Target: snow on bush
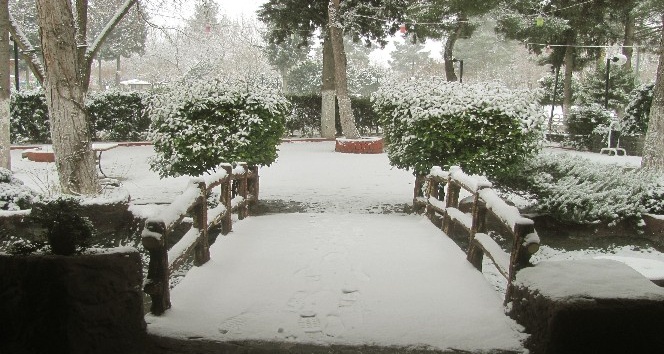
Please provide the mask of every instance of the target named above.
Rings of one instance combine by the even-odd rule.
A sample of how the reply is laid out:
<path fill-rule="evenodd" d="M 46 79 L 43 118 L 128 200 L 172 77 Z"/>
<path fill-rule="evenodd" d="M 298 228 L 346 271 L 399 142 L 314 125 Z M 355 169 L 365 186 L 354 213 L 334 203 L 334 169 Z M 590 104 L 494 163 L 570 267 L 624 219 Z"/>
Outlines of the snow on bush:
<path fill-rule="evenodd" d="M 16 144 L 37 143 L 50 143 L 50 127 L 48 112 L 45 95 L 42 89 L 24 90 L 12 92 L 10 107 L 11 113 L 10 120 L 11 142 Z"/>
<path fill-rule="evenodd" d="M 26 186 L 24 186 L 22 181 L 14 177 L 11 171 L 4 168 L 0 168 L 0 210 L 6 210 L 13 211 L 25 209 L 29 209 L 33 203 L 38 199 L 38 194 L 34 191 Z"/>
<path fill-rule="evenodd" d="M 463 84 L 434 79 L 418 80 L 403 82 L 394 82 L 384 85 L 372 98 L 387 144 L 388 156 L 392 165 L 403 169 L 412 169 L 419 174 L 425 174 L 434 166 L 448 168 L 453 165 L 461 166 L 467 173 L 482 174 L 492 177 L 505 173 L 536 152 L 541 135 L 540 127 L 545 118 L 533 92 L 513 91 L 497 84 Z"/>
<path fill-rule="evenodd" d="M 604 138 L 608 137 L 608 132 L 610 125 L 612 130 L 619 130 L 618 124 L 611 126 L 612 116 L 612 112 L 605 109 L 599 104 L 592 104 L 585 106 L 576 106 L 571 108 L 569 116 L 567 120 L 567 129 L 570 135 L 564 143 L 578 149 L 585 149 L 592 150 L 593 144 L 593 135 L 600 135 Z"/>
<path fill-rule="evenodd" d="M 145 106 L 150 97 L 146 94 L 137 91 L 127 92 L 112 90 L 89 94 L 86 101 L 86 105 L 93 130 L 91 135 L 99 140 L 108 141 L 138 141 L 146 139 L 149 126 L 150 120 L 145 111 Z"/>
<path fill-rule="evenodd" d="M 277 146 L 285 131 L 285 118 L 290 112 L 288 102 L 282 94 L 269 87 L 248 82 L 209 80 L 194 82 L 185 82 L 174 86 L 167 92 L 155 98 L 148 109 L 151 120 L 150 138 L 153 142 L 157 155 L 151 162 L 151 168 L 162 176 L 199 175 L 214 169 L 222 163 L 246 162 L 251 165 L 269 165 L 277 159 Z"/>
<path fill-rule="evenodd" d="M 653 99 L 654 87 L 654 83 L 642 85 L 634 89 L 630 94 L 629 101 L 625 109 L 625 113 L 621 120 L 622 132 L 625 135 L 641 135 L 646 133 L 647 129 L 650 111 Z"/>
<path fill-rule="evenodd" d="M 639 169 L 626 169 L 619 166 L 596 163 L 580 157 L 566 154 L 543 154 L 531 161 L 528 170 L 523 172 L 531 178 L 531 187 L 537 196 L 539 211 L 547 213 L 563 221 L 586 224 L 605 222 L 612 224 L 631 218 L 637 220 L 646 212 L 657 213 L 663 211 L 664 185 L 662 178 L 648 171 Z"/>

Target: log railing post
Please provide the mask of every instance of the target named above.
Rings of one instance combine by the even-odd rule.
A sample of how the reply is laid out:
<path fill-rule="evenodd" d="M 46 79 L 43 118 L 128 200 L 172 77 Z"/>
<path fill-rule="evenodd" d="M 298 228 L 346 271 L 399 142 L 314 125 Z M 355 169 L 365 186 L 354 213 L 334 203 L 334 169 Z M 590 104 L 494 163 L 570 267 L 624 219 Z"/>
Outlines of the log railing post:
<path fill-rule="evenodd" d="M 468 250 L 467 259 L 477 270 L 482 271 L 482 267 L 484 252 L 482 248 L 478 246 L 475 240 L 471 238 Z"/>
<path fill-rule="evenodd" d="M 242 163 L 237 164 L 243 169 L 243 175 L 239 180 L 238 193 L 243 199 L 242 203 L 238 207 L 238 219 L 241 220 L 248 216 L 248 200 L 247 202 L 248 194 L 248 168 L 246 163 Z"/>
<path fill-rule="evenodd" d="M 229 165 L 224 165 L 220 167 L 222 167 L 226 172 L 227 176 L 225 182 L 222 183 L 220 187 L 221 189 L 220 202 L 226 207 L 226 212 L 221 222 L 221 231 L 224 236 L 232 231 L 232 207 L 231 203 L 232 197 L 232 186 L 233 182 L 232 177 L 232 167 Z"/>
<path fill-rule="evenodd" d="M 250 176 L 248 180 L 248 194 L 252 196 L 250 202 L 250 206 L 254 206 L 258 202 L 259 194 L 259 166 L 250 166 L 249 168 Z"/>
<path fill-rule="evenodd" d="M 200 266 L 206 263 L 210 259 L 207 223 L 207 201 L 206 197 L 207 193 L 207 188 L 205 182 L 201 181 L 197 183 L 200 193 L 192 212 L 193 223 L 192 227 L 199 229 L 199 234 L 194 253 L 194 266 Z"/>
<path fill-rule="evenodd" d="M 147 280 L 143 290 L 151 297 L 151 302 L 150 313 L 157 315 L 162 314 L 171 307 L 170 299 L 169 276 L 168 251 L 166 247 L 166 239 L 168 235 L 168 230 L 163 222 L 147 222 L 145 227 L 149 232 L 144 232 L 142 239 L 142 243 L 144 247 L 149 253 L 149 262 Z"/>
<path fill-rule="evenodd" d="M 456 183 L 451 176 L 448 179 L 448 186 L 446 196 L 446 208 L 458 208 L 460 189 L 461 191 L 461 186 Z M 443 220 L 443 231 L 448 235 L 450 235 L 452 230 L 453 224 L 452 220 L 446 213 Z"/>
<path fill-rule="evenodd" d="M 416 211 L 420 213 L 424 206 L 420 202 L 418 198 L 423 196 L 423 185 L 427 180 L 426 175 L 416 173 L 415 178 L 413 196 L 413 206 Z"/>
<path fill-rule="evenodd" d="M 526 243 L 526 237 L 530 234 L 535 232 L 533 220 L 526 219 L 524 222 L 517 222 L 514 227 L 514 238 L 511 256 L 510 255 L 509 274 L 508 283 L 505 300 L 506 303 L 511 300 L 512 288 L 512 282 L 515 278 L 517 272 L 522 269 L 531 265 L 530 260 L 531 256 L 539 249 L 539 243 Z"/>

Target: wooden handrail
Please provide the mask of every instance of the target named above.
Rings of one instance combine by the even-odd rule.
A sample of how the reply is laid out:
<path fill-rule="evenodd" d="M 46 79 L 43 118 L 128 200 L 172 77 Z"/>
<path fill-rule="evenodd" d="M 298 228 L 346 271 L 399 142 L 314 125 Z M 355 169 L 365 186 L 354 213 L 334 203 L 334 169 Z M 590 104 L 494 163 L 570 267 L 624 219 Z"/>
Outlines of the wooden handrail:
<path fill-rule="evenodd" d="M 539 248 L 540 241 L 532 220 L 522 216 L 516 207 L 506 204 L 492 188 L 492 184 L 484 177 L 466 175 L 458 166 L 452 166 L 448 172 L 434 166 L 428 175 L 416 178 L 414 203 L 416 208 L 425 208 L 427 217 L 448 235 L 456 225 L 461 227 L 469 234 L 467 254 L 467 260 L 481 272 L 483 256 L 488 256 L 508 282 L 506 291 L 505 302 L 509 302 L 512 292 L 512 283 L 518 271 L 530 265 L 530 258 Z M 490 215 L 497 218 L 513 241 L 509 253 L 504 251 L 501 247 L 487 232 L 487 219 Z M 463 213 L 459 207 L 459 197 L 462 189 L 470 193 L 472 200 L 471 213 Z M 444 199 L 440 199 L 440 190 L 446 183 L 447 187 Z M 422 192 L 424 185 L 426 189 Z"/>
<path fill-rule="evenodd" d="M 230 165 L 220 165 L 220 171 L 198 178 L 192 178 L 183 192 L 157 216 L 147 219 L 142 234 L 142 243 L 149 254 L 149 266 L 144 291 L 150 295 L 152 301 L 150 313 L 161 316 L 170 306 L 170 276 L 194 254 L 194 266 L 201 266 L 210 259 L 208 231 L 219 224 L 224 235 L 232 231 L 232 212 L 237 212 L 239 220 L 249 216 L 249 206 L 258 200 L 259 178 L 257 166 L 248 167 L 246 163 L 240 163 L 234 168 Z M 194 219 L 190 230 L 176 243 L 169 249 L 169 237 L 188 215 Z M 208 209 L 207 196 L 216 187 L 220 187 L 220 203 L 216 208 Z"/>

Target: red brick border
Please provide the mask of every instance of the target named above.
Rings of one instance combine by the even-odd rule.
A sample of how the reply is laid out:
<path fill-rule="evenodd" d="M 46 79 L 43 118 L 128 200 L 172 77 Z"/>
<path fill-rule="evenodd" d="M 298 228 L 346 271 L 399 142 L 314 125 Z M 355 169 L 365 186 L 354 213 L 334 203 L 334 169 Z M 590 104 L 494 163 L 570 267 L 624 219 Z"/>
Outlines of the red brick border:
<path fill-rule="evenodd" d="M 362 138 L 354 139 L 338 138 L 336 139 L 335 150 L 337 152 L 345 153 L 364 154 L 377 154 L 382 153 L 384 148 L 383 139 L 379 137 L 372 137 L 368 138 Z"/>

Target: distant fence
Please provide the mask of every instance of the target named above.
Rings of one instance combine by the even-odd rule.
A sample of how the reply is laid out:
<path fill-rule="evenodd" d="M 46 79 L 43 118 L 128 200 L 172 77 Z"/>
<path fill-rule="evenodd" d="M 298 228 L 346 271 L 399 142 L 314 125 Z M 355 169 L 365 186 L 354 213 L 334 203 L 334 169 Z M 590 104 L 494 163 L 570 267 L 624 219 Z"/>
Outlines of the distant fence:
<path fill-rule="evenodd" d="M 183 193 L 179 196 L 157 216 L 147 220 L 142 234 L 142 244 L 149 253 L 149 266 L 144 291 L 150 295 L 152 303 L 150 313 L 161 316 L 170 306 L 170 277 L 193 253 L 195 266 L 204 265 L 210 258 L 208 233 L 213 227 L 221 226 L 221 234 L 228 234 L 232 229 L 232 212 L 236 211 L 240 220 L 248 216 L 250 204 L 258 200 L 259 184 L 258 167 L 249 167 L 243 163 L 234 168 L 229 165 L 220 166 L 222 170 L 214 174 L 199 178 L 192 178 Z M 171 233 L 190 215 L 193 220 L 190 230 L 176 243 L 169 248 Z M 207 196 L 216 187 L 220 187 L 220 201 L 217 207 L 208 210 Z"/>
<path fill-rule="evenodd" d="M 518 270 L 530 265 L 530 258 L 539 248 L 539 239 L 532 220 L 521 216 L 517 208 L 505 203 L 492 188 L 492 184 L 484 178 L 466 175 L 459 167 L 455 166 L 444 172 L 440 167 L 434 167 L 428 175 L 419 177 L 416 182 L 414 203 L 417 207 L 426 208 L 426 214 L 431 221 L 449 235 L 455 226 L 460 226 L 468 235 L 467 260 L 481 272 L 484 255 L 488 256 L 501 274 L 506 278 L 508 283 L 505 301 L 509 301 L 511 294 L 511 284 Z M 459 197 L 462 189 L 470 193 L 472 201 L 470 212 L 461 212 L 459 202 Z M 510 253 L 506 252 L 490 235 L 496 233 L 512 239 Z M 488 233 L 488 216 L 496 217 L 502 225 L 492 233 Z M 446 183 L 447 187 L 445 198 L 441 199 L 440 195 Z"/>

